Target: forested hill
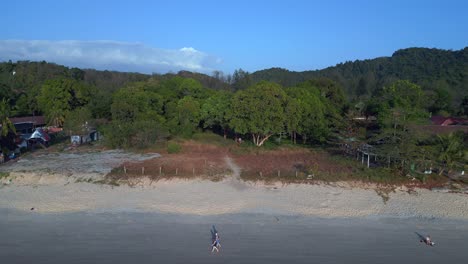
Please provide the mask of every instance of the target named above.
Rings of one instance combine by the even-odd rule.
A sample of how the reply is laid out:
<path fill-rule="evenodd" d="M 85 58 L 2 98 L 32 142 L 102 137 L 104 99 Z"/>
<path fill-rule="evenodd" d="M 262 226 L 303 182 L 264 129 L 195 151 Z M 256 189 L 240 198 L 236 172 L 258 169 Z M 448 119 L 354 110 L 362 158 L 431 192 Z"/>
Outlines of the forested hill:
<path fill-rule="evenodd" d="M 45 62 L 18 61 L 14 63 L 10 62 L 4 62 L 0 63 L 0 98 L 7 98 L 14 99 L 15 95 L 23 93 L 29 93 L 35 88 L 39 87 L 47 80 L 59 78 L 68 78 L 77 80 L 93 86 L 102 91 L 111 93 L 129 83 L 147 80 L 152 77 L 159 80 L 169 79 L 175 76 L 190 78 L 197 80 L 206 87 L 217 89 L 230 89 L 229 84 L 217 78 L 203 74 L 185 71 L 181 71 L 177 73 L 168 73 L 163 75 L 155 74 L 151 75 L 138 73 L 110 71 L 105 71 L 90 69 L 69 68 L 58 64 Z"/>
<path fill-rule="evenodd" d="M 397 80 L 408 80 L 420 85 L 423 90 L 446 94 L 451 99 L 454 106 L 458 106 L 463 98 L 468 95 L 468 47 L 457 51 L 422 48 L 409 48 L 396 51 L 391 57 L 383 57 L 365 60 L 350 61 L 320 70 L 297 72 L 279 68 L 273 68 L 259 71 L 249 74 L 241 70 L 224 76 L 222 72 L 215 71 L 211 77 L 205 74 L 182 71 L 175 74 L 153 75 L 86 69 L 70 68 L 52 63 L 23 61 L 13 63 L 9 62 L 0 63 L 0 98 L 11 98 L 13 103 L 23 93 L 34 95 L 34 90 L 39 88 L 46 80 L 64 77 L 77 80 L 93 86 L 106 93 L 112 93 L 126 84 L 137 81 L 144 81 L 150 78 L 162 80 L 177 76 L 196 79 L 205 87 L 214 89 L 235 90 L 242 89 L 260 81 L 265 80 L 278 83 L 285 87 L 290 87 L 311 79 L 326 78 L 336 81 L 344 90 L 348 99 L 369 98 L 376 90 Z"/>
<path fill-rule="evenodd" d="M 341 63 L 333 67 L 329 67 L 321 70 L 311 71 L 296 72 L 278 68 L 273 68 L 259 71 L 252 73 L 249 77 L 253 83 L 263 80 L 273 81 L 281 84 L 284 86 L 293 86 L 304 81 L 315 78 L 323 77 L 331 79 L 339 83 L 344 89 L 349 98 L 354 98 L 369 95 L 374 91 L 398 79 L 403 79 L 411 81 L 422 86 L 423 90 L 447 89 L 454 99 L 461 98 L 468 94 L 468 47 L 461 50 L 455 51 L 437 49 L 421 48 L 409 48 L 396 51 L 391 57 L 383 57 L 372 59 Z"/>
<path fill-rule="evenodd" d="M 47 80 L 57 78 L 69 78 L 81 81 L 104 90 L 112 91 L 130 82 L 141 81 L 148 79 L 151 75 L 136 73 L 132 73 L 109 71 L 100 71 L 89 69 L 70 68 L 60 65 L 43 61 L 41 62 L 19 61 L 14 63 L 10 62 L 6 62 L 0 63 L 0 96 L 10 98 L 15 94 L 20 93 L 27 93 L 34 88 L 42 85 Z"/>

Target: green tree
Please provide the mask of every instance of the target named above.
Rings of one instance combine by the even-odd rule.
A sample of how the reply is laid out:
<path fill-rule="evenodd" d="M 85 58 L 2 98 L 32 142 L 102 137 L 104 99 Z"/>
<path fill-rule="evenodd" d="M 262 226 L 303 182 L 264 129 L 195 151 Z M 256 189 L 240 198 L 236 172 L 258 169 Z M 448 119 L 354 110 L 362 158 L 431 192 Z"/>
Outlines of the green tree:
<path fill-rule="evenodd" d="M 294 127 L 297 129 L 293 134 L 293 140 L 295 137 L 294 133 L 300 134 L 304 144 L 310 139 L 319 142 L 323 142 L 327 136 L 328 132 L 326 117 L 326 106 L 322 99 L 327 100 L 321 97 L 320 92 L 317 88 L 306 86 L 287 88 L 287 93 L 297 105 L 297 111 L 294 115 L 294 111 L 287 111 L 291 113 L 287 115 L 287 123 L 295 124 L 289 127 Z"/>
<path fill-rule="evenodd" d="M 13 116 L 20 116 L 29 115 L 33 112 L 32 111 L 28 96 L 26 94 L 22 93 L 17 98 L 12 112 L 13 114 Z"/>
<path fill-rule="evenodd" d="M 166 118 L 163 116 L 165 99 L 158 91 L 160 87 L 158 83 L 151 80 L 143 82 L 132 83 L 117 91 L 113 94 L 111 107 L 112 121 L 109 125 L 105 126 L 103 131 L 105 135 L 106 144 L 112 147 L 135 148 L 145 148 L 158 141 L 167 138 L 168 134 L 166 127 Z"/>
<path fill-rule="evenodd" d="M 0 120 L 2 128 L 1 136 L 6 137 L 10 131 L 11 132 L 16 133 L 15 127 L 9 118 L 11 113 L 11 107 L 6 99 L 2 99 L 0 102 Z"/>
<path fill-rule="evenodd" d="M 182 135 L 186 137 L 190 137 L 199 125 L 201 112 L 200 109 L 200 105 L 199 101 L 194 98 L 190 96 L 187 96 L 181 99 L 180 99 L 177 105 L 177 133 Z"/>
<path fill-rule="evenodd" d="M 256 146 L 261 146 L 273 135 L 285 131 L 286 117 L 284 110 L 287 100 L 287 96 L 279 84 L 267 82 L 261 82 L 247 89 L 236 92 L 232 100 L 230 118 L 230 125 L 237 133 L 244 134 L 251 134 L 253 142 Z"/>
<path fill-rule="evenodd" d="M 457 161 L 462 161 L 465 155 L 465 147 L 463 142 L 464 140 L 464 133 L 460 131 L 456 133 L 451 133 L 447 135 L 438 135 L 438 141 L 439 159 L 444 165 L 444 169 L 442 169 L 440 173 L 441 175 L 445 169 L 448 169 L 449 174 L 454 167 Z"/>
<path fill-rule="evenodd" d="M 303 132 L 301 128 L 302 128 L 301 124 L 302 123 L 303 113 L 304 108 L 301 108 L 301 101 L 298 99 L 290 97 L 287 101 L 286 104 L 285 108 L 286 122 L 286 129 L 290 136 L 291 140 L 292 143 L 296 144 L 297 134 Z"/>
<path fill-rule="evenodd" d="M 381 110 L 387 110 L 380 112 L 378 117 L 386 127 L 392 127 L 395 132 L 399 126 L 404 131 L 409 123 L 424 121 L 430 116 L 424 108 L 423 103 L 426 99 L 423 94 L 420 86 L 405 80 L 401 80 L 395 82 L 389 86 L 384 87 L 382 97 L 380 101 L 382 105 Z"/>
<path fill-rule="evenodd" d="M 111 107 L 112 119 L 124 122 L 134 122 L 138 120 L 150 119 L 159 121 L 163 123 L 165 118 L 161 115 L 162 111 L 163 99 L 157 93 L 146 91 L 140 84 L 135 84 L 119 90 L 113 95 L 113 101 Z"/>
<path fill-rule="evenodd" d="M 232 76 L 232 86 L 234 91 L 245 89 L 250 86 L 252 82 L 250 76 L 248 72 L 241 69 L 237 69 L 239 70 L 235 70 Z"/>
<path fill-rule="evenodd" d="M 83 81 L 84 79 L 85 73 L 84 71 L 80 69 L 75 67 L 76 68 L 72 68 L 69 70 L 70 76 L 71 78 L 78 81 Z"/>
<path fill-rule="evenodd" d="M 306 88 L 310 90 L 314 93 L 319 96 L 321 102 L 325 107 L 323 112 L 327 121 L 327 126 L 330 131 L 336 133 L 344 129 L 343 115 L 344 117 L 348 107 L 344 93 L 342 87 L 336 82 L 332 80 L 325 78 L 319 78 L 317 79 L 313 79 L 299 84 L 298 87 Z"/>
<path fill-rule="evenodd" d="M 111 111 L 112 99 L 112 93 L 100 90 L 97 93 L 92 96 L 89 102 L 88 107 L 90 110 L 94 118 L 98 118 L 111 119 L 112 115 Z"/>
<path fill-rule="evenodd" d="M 93 123 L 91 111 L 85 107 L 81 107 L 83 108 L 78 108 L 71 111 L 67 114 L 63 127 L 64 131 L 69 135 L 85 135 L 89 132 L 89 128 L 90 128 L 94 125 Z"/>
<path fill-rule="evenodd" d="M 229 122 L 228 118 L 231 107 L 230 105 L 232 96 L 230 92 L 220 91 L 214 94 L 205 101 L 201 107 L 201 119 L 203 123 L 203 128 L 214 128 L 218 127 L 223 130 L 224 138 L 228 137 L 227 136 L 227 130 L 229 126 Z"/>
<path fill-rule="evenodd" d="M 361 77 L 359 80 L 358 85 L 357 85 L 355 94 L 357 98 L 360 98 L 364 96 L 368 95 L 368 93 L 367 82 L 365 78 Z"/>
<path fill-rule="evenodd" d="M 452 99 L 448 89 L 444 86 L 441 86 L 436 89 L 432 97 L 432 103 L 433 104 L 428 107 L 429 111 L 433 113 L 434 114 L 439 114 L 442 112 L 446 112 L 448 113 L 452 111 L 451 107 L 451 103 Z"/>
<path fill-rule="evenodd" d="M 138 120 L 133 124 L 131 136 L 130 141 L 130 147 L 144 148 L 156 143 L 159 141 L 165 140 L 169 137 L 169 133 L 165 126 L 159 122 L 155 120 Z"/>
<path fill-rule="evenodd" d="M 104 135 L 104 141 L 107 146 L 114 148 L 128 148 L 132 146 L 131 139 L 135 133 L 134 128 L 134 123 L 126 122 L 118 120 L 113 120 L 110 124 L 102 127 L 102 131 Z"/>
<path fill-rule="evenodd" d="M 200 82 L 194 79 L 190 78 L 183 78 L 179 85 L 177 87 L 178 94 L 178 98 L 183 98 L 187 96 L 190 96 L 196 99 L 205 99 L 209 94 L 208 89 L 204 88 Z"/>
<path fill-rule="evenodd" d="M 39 107 L 45 114 L 48 121 L 50 123 L 57 126 L 62 126 L 68 112 L 79 107 L 85 106 L 89 101 L 93 92 L 92 88 L 84 84 L 74 80 L 62 78 L 47 81 L 42 85 L 40 93 L 37 99 Z"/>
<path fill-rule="evenodd" d="M 468 96 L 465 96 L 460 104 L 459 109 L 459 114 L 463 116 L 468 116 Z"/>
<path fill-rule="evenodd" d="M 403 175 L 408 172 L 408 164 L 418 162 L 422 151 L 418 151 L 421 138 L 411 125 L 427 122 L 429 115 L 425 108 L 425 103 L 427 99 L 422 91 L 421 87 L 406 80 L 399 80 L 383 88 L 382 91 L 369 101 L 366 110 L 368 114 L 377 114 L 378 121 L 380 128 L 379 132 L 369 139 L 370 142 L 377 143 L 376 151 L 379 156 L 387 158 L 389 166 L 393 164 Z"/>

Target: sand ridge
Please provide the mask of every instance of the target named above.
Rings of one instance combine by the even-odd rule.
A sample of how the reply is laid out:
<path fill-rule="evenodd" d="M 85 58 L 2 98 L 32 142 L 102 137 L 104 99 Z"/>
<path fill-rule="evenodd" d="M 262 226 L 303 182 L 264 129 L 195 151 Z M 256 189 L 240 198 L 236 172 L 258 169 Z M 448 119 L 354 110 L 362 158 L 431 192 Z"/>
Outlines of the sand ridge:
<path fill-rule="evenodd" d="M 156 153 L 144 154 L 127 153 L 119 150 L 108 150 L 77 153 L 64 152 L 54 153 L 46 153 L 42 152 L 24 157 L 17 162 L 1 165 L 0 171 L 9 175 L 0 178 L 0 208 L 23 210 L 32 210 L 45 213 L 83 211 L 128 211 L 161 212 L 201 215 L 217 215 L 231 213 L 262 213 L 286 215 L 307 215 L 323 217 L 357 217 L 378 216 L 468 219 L 468 194 L 422 189 L 409 190 L 403 186 L 383 193 L 379 186 L 357 182 L 317 183 L 311 184 L 285 184 L 278 182 L 243 182 L 240 177 L 241 169 L 228 155 L 223 158 L 231 173 L 218 182 L 214 182 L 207 179 L 195 178 L 190 180 L 177 178 L 155 180 L 144 177 L 138 177 L 126 183 L 119 182 L 120 186 L 99 184 L 112 169 L 129 160 L 150 160 L 160 156 Z"/>
<path fill-rule="evenodd" d="M 468 195 L 463 193 L 452 193 L 419 189 L 408 191 L 404 186 L 388 194 L 390 199 L 385 202 L 372 186 L 356 187 L 356 184 L 342 182 L 335 185 L 323 184 L 289 184 L 256 182 L 243 182 L 237 178 L 227 177 L 219 183 L 201 179 L 186 180 L 180 179 L 154 181 L 144 178 L 134 185 L 111 186 L 93 183 L 71 181 L 69 176 L 50 174 L 23 173 L 12 173 L 9 183 L 0 188 L 0 208 L 27 210 L 34 208 L 39 212 L 102 211 L 126 211 L 163 212 L 202 215 L 214 215 L 230 213 L 264 213 L 290 215 L 298 214 L 325 217 L 358 217 L 375 216 L 441 218 L 468 219 Z"/>

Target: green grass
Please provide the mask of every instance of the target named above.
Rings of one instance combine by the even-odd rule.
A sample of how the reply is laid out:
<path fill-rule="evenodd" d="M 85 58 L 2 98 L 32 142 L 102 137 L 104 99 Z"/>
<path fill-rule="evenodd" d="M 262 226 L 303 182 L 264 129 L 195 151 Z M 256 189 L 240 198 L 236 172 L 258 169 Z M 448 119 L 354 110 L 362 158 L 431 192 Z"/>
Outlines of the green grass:
<path fill-rule="evenodd" d="M 117 187 L 120 186 L 120 185 L 116 179 L 109 178 L 105 178 L 107 179 L 97 180 L 92 183 L 99 184 L 104 184 L 113 186 Z"/>
<path fill-rule="evenodd" d="M 0 172 L 0 179 L 5 179 L 9 177 L 10 175 L 10 173 L 8 172 Z"/>
<path fill-rule="evenodd" d="M 175 142 L 168 142 L 167 147 L 167 152 L 171 154 L 179 153 L 181 150 L 182 149 L 181 145 Z"/>
<path fill-rule="evenodd" d="M 218 145 L 216 146 L 227 147 L 232 146 L 236 144 L 233 139 L 229 138 L 225 138 L 221 135 L 219 135 L 209 131 L 204 132 L 196 133 L 192 136 L 193 140 L 200 143 Z"/>

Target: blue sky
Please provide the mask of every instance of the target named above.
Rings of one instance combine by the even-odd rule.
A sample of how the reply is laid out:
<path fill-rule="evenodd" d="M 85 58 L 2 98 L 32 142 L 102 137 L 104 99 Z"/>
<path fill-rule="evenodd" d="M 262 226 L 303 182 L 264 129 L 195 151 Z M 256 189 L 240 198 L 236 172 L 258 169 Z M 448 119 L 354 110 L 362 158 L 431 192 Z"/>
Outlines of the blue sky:
<path fill-rule="evenodd" d="M 409 1 L 294 1 L 220 1 L 141 1 L 95 0 L 29 1 L 1 1 L 2 26 L 0 30 L 0 61 L 10 60 L 45 60 L 69 66 L 127 71 L 156 72 L 187 70 L 209 73 L 217 69 L 231 74 L 235 69 L 241 68 L 250 72 L 272 67 L 279 67 L 297 71 L 320 69 L 342 62 L 388 56 L 398 49 L 410 47 L 425 47 L 458 50 L 468 46 L 468 1 Z"/>

